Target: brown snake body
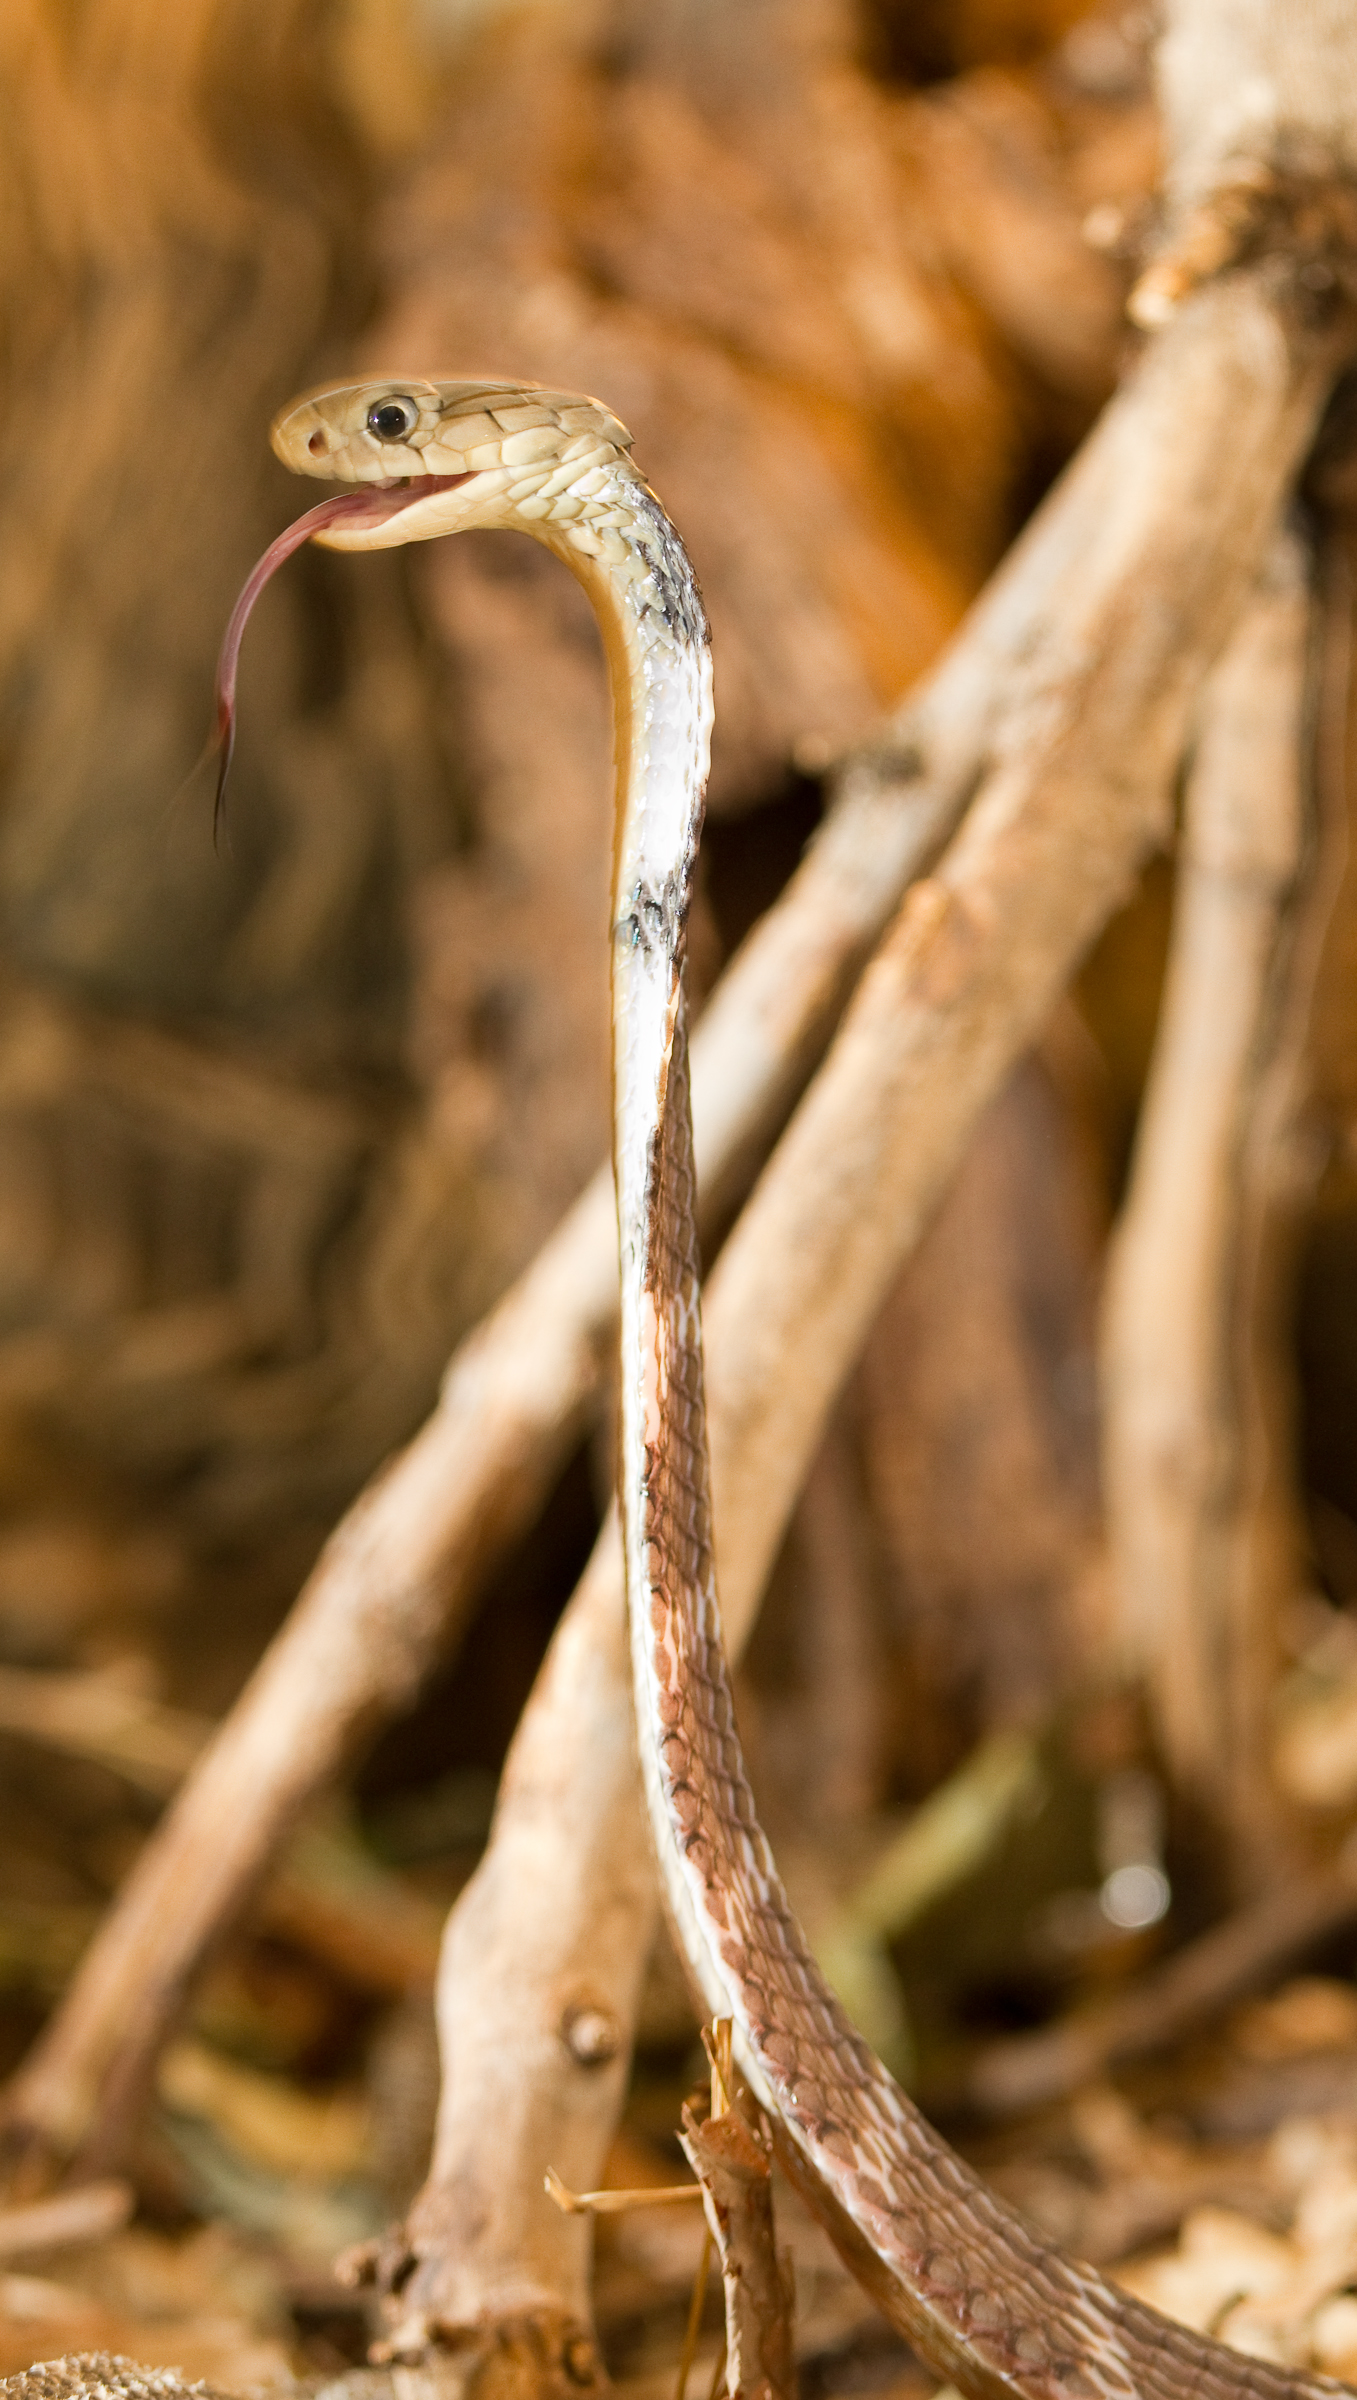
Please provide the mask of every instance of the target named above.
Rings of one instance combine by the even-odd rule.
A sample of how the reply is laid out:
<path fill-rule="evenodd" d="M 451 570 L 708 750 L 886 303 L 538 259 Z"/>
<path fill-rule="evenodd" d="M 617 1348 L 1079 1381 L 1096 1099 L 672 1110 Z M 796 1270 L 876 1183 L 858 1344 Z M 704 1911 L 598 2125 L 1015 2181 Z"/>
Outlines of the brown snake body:
<path fill-rule="evenodd" d="M 683 988 L 685 928 L 705 785 L 711 709 L 710 654 L 703 606 L 682 544 L 630 459 L 628 435 L 599 403 L 527 387 L 388 379 L 321 393 L 283 413 L 272 438 L 285 464 L 354 487 L 308 514 L 276 543 L 245 590 L 224 655 L 222 726 L 228 741 L 235 657 L 248 603 L 276 562 L 310 532 L 335 548 L 377 548 L 487 524 L 529 531 L 563 557 L 590 592 L 605 634 L 616 704 L 618 793 L 612 910 L 615 1139 L 622 1287 L 621 1503 L 641 1762 L 666 1891 L 691 1970 L 712 2013 L 734 2019 L 738 2063 L 772 2120 L 782 2157 L 850 2262 L 929 2365 L 980 2400 L 1005 2392 L 1037 2400 L 1239 2400 L 1339 2388 L 1241 2355 L 1166 2320 L 1045 2244 L 988 2190 L 932 2130 L 854 2030 L 822 1978 L 788 1905 L 745 1778 L 722 1645 L 712 1554 Z"/>

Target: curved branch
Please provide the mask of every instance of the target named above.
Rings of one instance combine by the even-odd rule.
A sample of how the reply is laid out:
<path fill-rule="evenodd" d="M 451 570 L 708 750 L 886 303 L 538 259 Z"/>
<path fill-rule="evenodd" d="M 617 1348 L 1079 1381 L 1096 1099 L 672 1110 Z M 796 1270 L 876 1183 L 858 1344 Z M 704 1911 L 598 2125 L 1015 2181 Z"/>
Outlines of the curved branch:
<path fill-rule="evenodd" d="M 1312 634 L 1310 561 L 1296 535 L 1283 534 L 1208 691 L 1200 744 L 1190 777 L 1166 991 L 1128 1196 L 1109 1267 L 1103 1348 L 1104 1452 L 1109 1537 L 1122 1649 L 1130 1671 L 1147 1679 L 1174 1787 L 1217 1850 L 1229 1842 L 1234 1880 L 1258 1885 L 1274 1873 L 1286 1839 L 1269 1767 L 1271 1707 L 1282 1655 L 1281 1613 L 1296 1588 L 1301 1552 L 1281 1325 L 1300 1195 L 1317 1166 L 1296 1124 L 1306 1017 L 1333 877 L 1318 878 L 1320 844 L 1303 756 Z"/>

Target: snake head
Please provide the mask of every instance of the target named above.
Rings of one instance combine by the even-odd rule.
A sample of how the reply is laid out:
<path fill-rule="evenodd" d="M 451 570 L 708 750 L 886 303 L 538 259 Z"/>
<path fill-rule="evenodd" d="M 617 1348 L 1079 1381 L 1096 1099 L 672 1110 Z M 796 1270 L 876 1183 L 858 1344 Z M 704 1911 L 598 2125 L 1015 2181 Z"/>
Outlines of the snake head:
<path fill-rule="evenodd" d="M 476 527 L 519 526 L 553 540 L 586 517 L 592 493 L 579 487 L 601 480 L 630 450 L 630 436 L 602 403 L 529 385 L 480 381 L 449 382 L 393 377 L 320 391 L 280 411 L 270 432 L 275 453 L 292 471 L 341 483 L 371 496 L 371 509 L 357 509 L 316 534 L 326 546 L 348 549 L 380 548 Z"/>
<path fill-rule="evenodd" d="M 536 534 L 579 567 L 606 542 L 617 472 L 630 470 L 630 436 L 611 412 L 595 400 L 517 383 L 390 377 L 327 388 L 291 403 L 275 418 L 270 435 L 275 453 L 291 471 L 341 487 L 279 534 L 255 566 L 236 601 L 219 656 L 216 692 L 217 793 L 214 823 L 219 825 L 234 741 L 236 676 L 241 640 L 255 600 L 283 560 L 310 538 L 337 549 L 378 549 L 477 527 L 515 527 Z"/>

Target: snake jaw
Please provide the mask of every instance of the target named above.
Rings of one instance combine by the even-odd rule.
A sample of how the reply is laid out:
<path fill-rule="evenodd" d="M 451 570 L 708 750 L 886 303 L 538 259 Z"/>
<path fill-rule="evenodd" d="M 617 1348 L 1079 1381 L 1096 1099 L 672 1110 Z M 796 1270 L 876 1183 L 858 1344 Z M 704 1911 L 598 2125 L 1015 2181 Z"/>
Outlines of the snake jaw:
<path fill-rule="evenodd" d="M 490 479 L 469 468 L 455 473 L 405 475 L 381 481 L 373 480 L 350 488 L 346 495 L 357 504 L 351 514 L 317 527 L 314 537 L 321 546 L 345 551 L 379 549 L 437 537 L 459 530 L 470 521 L 465 507 L 437 506 L 450 494 L 473 482 L 489 483 Z"/>

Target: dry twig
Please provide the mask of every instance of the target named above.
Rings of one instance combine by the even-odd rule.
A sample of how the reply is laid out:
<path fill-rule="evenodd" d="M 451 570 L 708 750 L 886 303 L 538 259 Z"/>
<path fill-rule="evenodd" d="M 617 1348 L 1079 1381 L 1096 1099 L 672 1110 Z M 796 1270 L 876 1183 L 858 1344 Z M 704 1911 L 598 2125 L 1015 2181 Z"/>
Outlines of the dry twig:
<path fill-rule="evenodd" d="M 323 1811 L 292 1828 L 292 1839 L 260 1897 L 260 1912 L 267 1927 L 330 1963 L 354 1988 L 392 1995 L 432 1985 L 437 1960 L 440 1917 L 431 1902 L 380 1864 L 341 1817 Z M 0 1732 L 104 1764 L 137 1788 L 158 1797 L 174 1792 L 214 1734 L 212 1720 L 160 1704 L 119 1668 L 69 1674 L 0 1666 Z"/>
<path fill-rule="evenodd" d="M 114 2179 L 80 2186 L 31 2205 L 0 2211 L 0 2260 L 102 2240 L 126 2224 L 135 2206 L 135 2195 L 130 2184 Z"/>
<path fill-rule="evenodd" d="M 603 2215 L 628 2213 L 636 2208 L 691 2203 L 701 2198 L 701 2187 L 697 2184 L 628 2188 L 610 2188 L 582 2193 L 572 2192 L 550 2166 L 544 2180 L 546 2192 L 557 2207 L 567 2214 Z"/>
<path fill-rule="evenodd" d="M 793 2295 L 787 2265 L 778 2257 L 774 2235 L 770 2151 L 748 2120 L 734 2087 L 730 2058 L 730 2030 L 728 2020 L 704 2036 L 712 2062 L 712 2106 L 703 2120 L 686 2104 L 680 2141 L 701 2187 L 708 2226 L 721 2260 L 726 2310 L 725 2384 L 731 2400 L 789 2400 L 795 2388 L 792 2330 Z"/>
<path fill-rule="evenodd" d="M 1282 1322 L 1299 1203 L 1319 1163 L 1297 1123 L 1304 1030 L 1322 932 L 1332 905 L 1334 837 L 1310 824 L 1304 741 L 1312 624 L 1309 563 L 1296 535 L 1282 536 L 1211 685 L 1188 797 L 1167 988 L 1128 1199 L 1110 1270 L 1103 1365 L 1106 1483 L 1113 1566 L 1126 1664 L 1149 1683 L 1175 1788 L 1231 1852 L 1235 1879 L 1263 1879 L 1283 1837 L 1268 1762 L 1271 1705 L 1281 1658 L 1281 1613 L 1297 1584 L 1300 1546 L 1289 1464 L 1293 1444 Z"/>
<path fill-rule="evenodd" d="M 992 2044 L 975 2062 L 967 2081 L 967 2098 L 995 2115 L 1016 2113 L 1063 2097 L 1106 2070 L 1154 2052 L 1202 2024 L 1242 1994 L 1261 1985 L 1294 1958 L 1351 1923 L 1357 1912 L 1357 1859 L 1349 1856 L 1336 1867 L 1300 1876 L 1226 1919 L 1106 2004 L 1036 2032 Z"/>

